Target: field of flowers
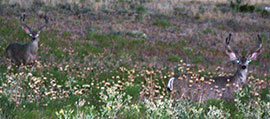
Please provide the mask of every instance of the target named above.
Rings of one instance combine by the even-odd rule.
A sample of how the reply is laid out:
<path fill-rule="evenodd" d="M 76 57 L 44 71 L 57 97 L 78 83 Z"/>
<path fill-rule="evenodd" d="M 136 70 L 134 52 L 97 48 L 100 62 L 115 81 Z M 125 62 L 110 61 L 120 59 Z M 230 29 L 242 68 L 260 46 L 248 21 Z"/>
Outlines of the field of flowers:
<path fill-rule="evenodd" d="M 255 10 L 251 11 L 252 6 L 247 6 L 247 11 L 237 4 L 232 7 L 230 3 L 213 4 L 198 2 L 183 2 L 180 6 L 176 6 L 169 14 L 159 11 L 152 10 L 138 3 L 134 6 L 130 5 L 128 10 L 104 10 L 86 9 L 62 5 L 51 7 L 42 4 L 36 3 L 30 8 L 24 8 L 17 4 L 13 5 L 0 5 L 0 118 L 14 119 L 79 119 L 102 118 L 133 119 L 144 118 L 149 119 L 166 118 L 218 119 L 222 118 L 231 119 L 266 119 L 270 118 L 270 92 L 269 88 L 270 45 L 269 38 L 270 34 L 270 13 L 263 8 L 268 5 L 255 6 Z M 225 53 L 224 40 L 228 33 L 233 33 L 233 39 L 232 46 L 242 54 L 246 54 L 251 49 L 255 47 L 256 35 L 260 34 L 262 38 L 264 49 L 258 60 L 250 64 L 248 82 L 243 89 L 235 93 L 235 100 L 230 102 L 214 99 L 199 103 L 193 102 L 187 99 L 174 99 L 172 94 L 167 89 L 167 82 L 173 75 L 180 75 L 187 72 L 206 77 L 217 76 L 227 74 L 232 75 L 236 69 L 235 64 L 231 63 Z M 8 44 L 12 42 L 26 43 L 30 41 L 29 36 L 21 29 L 19 17 L 22 12 L 27 13 L 26 23 L 34 28 L 40 25 L 41 21 L 37 16 L 46 12 L 51 21 L 48 27 L 41 32 L 39 44 L 38 59 L 33 72 L 30 72 L 30 66 L 24 66 L 19 73 L 14 66 L 10 67 L 4 57 L 4 51 Z"/>

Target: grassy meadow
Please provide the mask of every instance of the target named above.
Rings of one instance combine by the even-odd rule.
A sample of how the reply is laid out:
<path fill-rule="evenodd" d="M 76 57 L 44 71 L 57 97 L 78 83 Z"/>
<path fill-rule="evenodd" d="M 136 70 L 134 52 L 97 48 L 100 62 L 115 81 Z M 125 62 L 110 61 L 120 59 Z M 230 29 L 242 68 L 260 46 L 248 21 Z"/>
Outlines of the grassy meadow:
<path fill-rule="evenodd" d="M 18 3 L 14 0 L 0 0 L 0 48 L 0 118 L 7 119 L 81 119 L 101 118 L 134 119 L 140 118 L 151 119 L 175 118 L 218 119 L 222 118 L 231 119 L 265 119 L 270 118 L 270 92 L 269 88 L 270 58 L 270 11 L 265 10 L 265 7 L 270 5 L 266 0 L 254 4 L 251 0 L 250 4 L 225 1 L 221 2 L 189 1 L 172 1 L 165 4 L 157 2 L 140 0 L 136 2 L 127 0 L 109 1 L 85 1 L 96 3 L 89 7 L 83 4 L 72 4 L 50 3 L 41 0 L 25 6 L 25 3 Z M 230 62 L 225 53 L 225 39 L 229 33 L 233 33 L 233 41 L 230 45 L 240 54 L 245 55 L 256 46 L 257 34 L 261 34 L 264 49 L 258 60 L 250 64 L 248 82 L 243 89 L 235 94 L 236 100 L 229 102 L 216 99 L 212 99 L 201 103 L 195 103 L 187 99 L 179 99 L 175 101 L 166 87 L 169 79 L 173 76 L 188 72 L 209 77 L 227 74 L 232 75 L 236 69 L 235 64 Z M 15 66 L 10 67 L 4 57 L 5 48 L 12 42 L 26 43 L 30 42 L 30 37 L 22 30 L 19 17 L 22 12 L 27 13 L 26 23 L 34 29 L 45 23 L 37 16 L 46 12 L 50 20 L 49 26 L 40 33 L 38 57 L 34 71 L 30 72 L 30 66 L 25 67 L 18 73 Z"/>

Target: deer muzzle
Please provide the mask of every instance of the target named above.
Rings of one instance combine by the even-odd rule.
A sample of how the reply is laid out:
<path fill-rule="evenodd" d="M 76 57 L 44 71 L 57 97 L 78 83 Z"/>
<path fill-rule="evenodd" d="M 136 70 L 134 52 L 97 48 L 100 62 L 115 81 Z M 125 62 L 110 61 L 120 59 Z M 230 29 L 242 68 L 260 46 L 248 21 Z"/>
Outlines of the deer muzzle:
<path fill-rule="evenodd" d="M 244 65 L 241 66 L 242 69 L 246 69 L 248 67 Z"/>

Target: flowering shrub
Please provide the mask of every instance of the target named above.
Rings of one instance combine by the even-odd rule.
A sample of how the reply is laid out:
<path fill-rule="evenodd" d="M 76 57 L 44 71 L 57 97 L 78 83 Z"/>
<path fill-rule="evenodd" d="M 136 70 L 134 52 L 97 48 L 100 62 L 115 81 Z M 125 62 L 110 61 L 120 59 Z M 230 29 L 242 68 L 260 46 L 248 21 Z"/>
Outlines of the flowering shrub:
<path fill-rule="evenodd" d="M 227 119 L 232 117 L 228 109 L 227 110 L 224 106 L 226 102 L 222 102 L 217 105 L 211 105 L 209 106 L 205 103 L 200 103 L 198 104 L 186 99 L 180 99 L 176 101 L 172 99 L 154 99 L 149 98 L 137 103 L 132 103 L 132 97 L 120 91 L 115 85 L 111 87 L 106 87 L 100 94 L 101 100 L 104 104 L 100 105 L 100 110 L 93 106 L 87 106 L 82 109 L 85 111 L 75 111 L 68 109 L 64 110 L 62 109 L 56 113 L 57 117 L 61 119 L 69 118 L 73 119 L 78 118 L 83 119 L 94 118 L 98 118 L 102 119 L 107 118 L 111 118 L 115 119 L 122 118 L 145 118 L 149 119 L 164 118 L 179 118 L 196 119 L 200 118 L 217 119 Z M 248 102 L 241 101 L 240 97 L 241 98 L 245 96 L 248 90 L 244 90 L 237 92 L 236 97 L 235 104 L 240 118 L 269 118 L 270 102 L 263 101 L 258 98 L 253 99 Z"/>
<path fill-rule="evenodd" d="M 126 97 L 128 98 L 123 98 L 127 95 L 124 93 L 119 93 L 121 92 L 117 91 L 117 87 L 110 87 L 112 88 L 107 88 L 107 89 L 102 91 L 100 94 L 102 102 L 106 104 L 103 105 L 101 109 L 102 109 L 100 117 L 103 118 L 118 118 L 118 117 L 126 108 L 131 101 L 131 97 L 129 96 Z"/>
<path fill-rule="evenodd" d="M 227 119 L 231 116 L 230 115 L 229 113 L 224 111 L 223 109 L 218 109 L 218 108 L 214 106 L 210 106 L 209 109 L 209 110 L 205 116 L 205 118 L 210 119 Z"/>
<path fill-rule="evenodd" d="M 145 100 L 144 105 L 145 103 L 146 111 L 146 117 L 153 118 L 153 119 L 160 118 L 176 118 L 177 116 L 177 114 L 175 108 L 171 105 L 173 104 L 173 100 L 164 99 L 166 100 L 161 101 L 163 100 L 150 101 L 152 100 Z"/>
<path fill-rule="evenodd" d="M 39 77 L 33 77 L 31 73 L 28 73 L 26 74 L 22 72 L 23 73 L 10 74 L 12 75 L 6 75 L 5 80 L 3 77 L 3 81 L 1 87 L 3 87 L 1 91 L 1 93 L 7 97 L 10 102 L 13 102 L 18 105 L 18 104 L 22 104 L 22 103 L 27 101 L 28 102 L 40 101 L 40 99 L 44 96 L 42 91 L 43 89 L 42 84 L 43 86 L 44 81 Z"/>
<path fill-rule="evenodd" d="M 243 98 L 249 95 L 250 95 L 250 89 L 246 88 L 243 90 L 238 92 L 236 96 L 237 98 L 235 100 L 236 104 L 235 104 L 238 110 L 243 116 L 245 118 L 258 118 L 256 119 L 265 118 L 269 118 L 270 116 L 270 105 L 269 98 L 270 100 L 270 95 L 268 94 L 265 96 L 268 98 L 268 102 L 267 100 L 263 100 L 258 96 L 250 97 L 245 100 L 241 99 Z M 259 92 L 257 91 L 253 93 L 257 94 Z"/>
<path fill-rule="evenodd" d="M 115 118 L 119 119 L 126 118 L 182 118 L 192 119 L 205 118 L 213 119 L 220 118 L 224 119 L 231 118 L 270 118 L 270 96 L 268 91 L 262 95 L 262 89 L 268 90 L 262 85 L 268 81 L 256 79 L 252 76 L 249 77 L 247 85 L 236 93 L 234 102 L 224 102 L 220 100 L 209 101 L 198 103 L 192 102 L 191 100 L 185 99 L 172 99 L 168 92 L 165 89 L 165 81 L 175 73 L 171 72 L 168 72 L 160 70 L 144 70 L 133 68 L 129 69 L 124 67 L 120 67 L 116 75 L 108 75 L 108 79 L 90 80 L 90 83 L 78 83 L 78 77 L 67 76 L 67 79 L 61 82 L 52 77 L 39 76 L 35 76 L 31 73 L 13 73 L 2 76 L 0 86 L 1 86 L 0 90 L 3 101 L 1 107 L 4 117 L 6 117 L 13 112 L 6 107 L 19 108 L 23 109 L 27 107 L 38 105 L 52 107 L 54 107 L 55 102 L 60 103 L 65 103 L 65 105 L 57 107 L 53 110 L 54 116 L 60 119 L 68 119 Z M 191 72 L 191 69 L 186 63 L 177 68 L 180 69 L 178 73 Z M 95 69 L 93 73 L 98 73 L 102 74 L 103 70 L 101 67 L 101 70 Z M 70 102 L 64 102 L 70 98 Z M 19 118 L 17 117 L 9 116 L 12 118 Z M 47 74 L 52 76 L 54 75 L 49 73 Z M 32 112 L 36 114 L 40 112 Z M 134 83 L 139 81 L 139 83 Z"/>

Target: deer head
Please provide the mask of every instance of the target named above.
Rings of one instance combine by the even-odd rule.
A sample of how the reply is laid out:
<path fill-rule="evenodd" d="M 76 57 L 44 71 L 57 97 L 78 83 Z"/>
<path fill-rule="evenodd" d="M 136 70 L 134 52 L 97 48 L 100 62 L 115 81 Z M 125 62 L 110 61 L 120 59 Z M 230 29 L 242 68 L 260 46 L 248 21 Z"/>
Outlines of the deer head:
<path fill-rule="evenodd" d="M 257 59 L 257 58 L 261 53 L 263 48 L 262 44 L 262 40 L 260 36 L 258 35 L 257 34 L 258 39 L 257 46 L 256 50 L 251 53 L 250 52 L 246 55 L 248 56 L 240 56 L 232 50 L 232 49 L 229 44 L 231 40 L 231 36 L 232 36 L 230 33 L 229 35 L 226 39 L 226 54 L 229 56 L 230 60 L 236 62 L 238 65 L 238 69 L 241 70 L 246 70 L 247 68 L 249 63 Z"/>
<path fill-rule="evenodd" d="M 20 20 L 21 18 L 21 21 L 22 29 L 31 37 L 32 41 L 36 40 L 39 36 L 40 33 L 42 29 L 48 25 L 49 21 L 48 17 L 47 16 L 43 16 L 43 19 L 45 19 L 45 24 L 44 24 L 39 27 L 38 28 L 36 31 L 33 31 L 29 26 L 25 24 L 25 16 L 27 15 L 23 14 L 22 13 Z"/>

